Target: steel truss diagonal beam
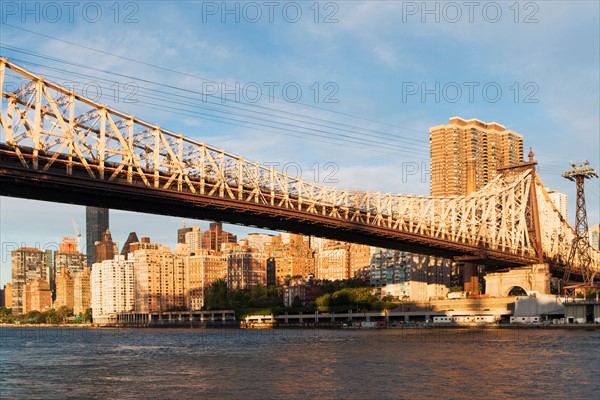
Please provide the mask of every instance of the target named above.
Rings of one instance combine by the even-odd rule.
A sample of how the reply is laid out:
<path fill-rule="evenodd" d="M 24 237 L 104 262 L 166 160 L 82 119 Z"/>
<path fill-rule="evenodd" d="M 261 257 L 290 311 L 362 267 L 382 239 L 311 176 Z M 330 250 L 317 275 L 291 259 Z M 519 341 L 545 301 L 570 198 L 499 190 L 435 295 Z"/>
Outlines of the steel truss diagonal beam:
<path fill-rule="evenodd" d="M 526 265 L 544 261 L 559 269 L 565 267 L 574 232 L 553 205 L 534 169 L 528 168 L 516 172 L 499 175 L 484 188 L 468 196 L 434 197 L 335 189 L 290 177 L 285 173 L 213 147 L 110 108 L 40 77 L 4 59 L 0 59 L 0 89 L 10 72 L 28 83 L 16 92 L 1 92 L 2 106 L 0 114 L 0 194 L 36 198 L 56 198 L 58 189 L 70 190 L 74 198 L 61 201 L 88 203 L 96 201 L 82 188 L 100 188 L 125 202 L 116 192 L 127 193 L 132 204 L 110 205 L 117 208 L 132 209 L 153 196 L 157 204 L 163 199 L 177 209 L 178 200 L 183 208 L 209 209 L 231 222 L 258 224 L 268 227 L 333 236 L 365 242 L 376 242 L 431 254 L 476 257 L 492 265 Z M 599 253 L 591 251 L 592 269 L 599 270 Z M 147 204 L 137 210 L 154 212 Z M 166 209 L 158 207 L 161 213 L 173 214 Z M 572 272 L 581 260 L 574 259 Z M 531 216 L 533 211 L 537 217 L 533 226 Z"/>

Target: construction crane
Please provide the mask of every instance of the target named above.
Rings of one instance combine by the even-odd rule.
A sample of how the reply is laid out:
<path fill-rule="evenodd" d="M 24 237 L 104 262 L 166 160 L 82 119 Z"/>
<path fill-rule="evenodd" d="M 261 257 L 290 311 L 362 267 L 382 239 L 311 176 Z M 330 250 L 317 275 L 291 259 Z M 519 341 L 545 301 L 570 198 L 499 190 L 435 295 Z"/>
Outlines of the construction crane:
<path fill-rule="evenodd" d="M 74 218 L 72 220 L 73 226 L 75 230 L 77 235 L 76 238 L 76 251 L 80 251 L 80 246 L 81 234 L 78 228 L 78 226 Z"/>

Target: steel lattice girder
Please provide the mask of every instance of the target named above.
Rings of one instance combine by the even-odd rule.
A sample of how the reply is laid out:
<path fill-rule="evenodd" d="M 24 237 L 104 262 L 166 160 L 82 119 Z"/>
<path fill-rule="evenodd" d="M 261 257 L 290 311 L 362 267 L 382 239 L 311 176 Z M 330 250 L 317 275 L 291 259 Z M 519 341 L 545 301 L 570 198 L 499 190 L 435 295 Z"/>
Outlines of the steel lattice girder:
<path fill-rule="evenodd" d="M 163 190 L 210 199 L 218 199 L 271 213 L 276 209 L 282 215 L 291 212 L 295 219 L 336 221 L 394 235 L 400 233 L 440 247 L 471 249 L 470 254 L 501 261 L 523 263 L 536 262 L 536 248 L 528 231 L 527 213 L 530 191 L 535 184 L 543 259 L 557 266 L 564 266 L 575 233 L 553 205 L 533 169 L 498 176 L 483 189 L 468 196 L 436 197 L 402 195 L 389 193 L 342 190 L 296 179 L 274 169 L 212 147 L 109 108 L 43 79 L 5 60 L 0 60 L 0 88 L 3 83 L 8 69 L 28 80 L 27 89 L 11 93 L 2 93 L 2 110 L 0 124 L 2 130 L 3 158 L 12 157 L 25 169 L 46 173 L 57 172 L 69 176 Z M 591 252 L 593 269 L 599 269 L 600 257 L 597 252 Z M 577 267 L 579 259 L 572 262 Z"/>

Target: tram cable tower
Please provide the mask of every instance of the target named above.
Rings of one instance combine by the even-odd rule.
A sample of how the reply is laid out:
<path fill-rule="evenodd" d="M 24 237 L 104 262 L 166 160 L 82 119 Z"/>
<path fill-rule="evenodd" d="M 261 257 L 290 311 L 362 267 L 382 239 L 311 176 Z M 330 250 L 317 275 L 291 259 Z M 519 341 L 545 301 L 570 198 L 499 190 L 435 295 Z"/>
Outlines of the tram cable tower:
<path fill-rule="evenodd" d="M 575 227 L 576 236 L 573 241 L 571 249 L 569 253 L 567 265 L 564 272 L 563 282 L 567 282 L 569 278 L 571 270 L 577 260 L 579 260 L 582 270 L 582 276 L 585 284 L 593 284 L 594 274 L 590 268 L 591 264 L 590 245 L 588 235 L 588 227 L 584 189 L 584 179 L 599 178 L 598 172 L 586 160 L 579 164 L 570 162 L 572 169 L 564 172 L 561 176 L 576 183 L 576 204 Z"/>

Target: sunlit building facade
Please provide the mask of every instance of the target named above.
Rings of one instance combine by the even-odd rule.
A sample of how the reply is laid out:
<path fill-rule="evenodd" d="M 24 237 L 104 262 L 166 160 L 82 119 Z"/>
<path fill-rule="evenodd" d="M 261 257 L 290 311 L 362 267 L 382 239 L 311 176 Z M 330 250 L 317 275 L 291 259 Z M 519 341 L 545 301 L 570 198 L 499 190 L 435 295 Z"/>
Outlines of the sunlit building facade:
<path fill-rule="evenodd" d="M 268 257 L 265 253 L 261 252 L 257 249 L 251 248 L 247 246 L 238 246 L 235 248 L 228 250 L 226 254 L 227 266 L 227 281 L 229 290 L 240 289 L 245 289 L 259 284 L 266 285 L 266 262 Z"/>
<path fill-rule="evenodd" d="M 189 257 L 188 270 L 188 284 L 187 295 L 189 308 L 193 310 L 199 310 L 204 304 L 204 297 L 210 285 L 219 279 L 227 280 L 227 259 L 219 252 L 214 252 L 207 250 L 199 250 Z"/>
<path fill-rule="evenodd" d="M 13 314 L 19 314 L 23 313 L 24 288 L 26 283 L 35 280 L 46 280 L 50 286 L 50 277 L 53 266 L 51 249 L 46 251 L 35 248 L 22 247 L 11 252 L 12 300 L 12 310 Z"/>
<path fill-rule="evenodd" d="M 564 219 L 568 221 L 568 198 L 566 194 L 553 190 L 547 189 L 548 196 L 554 205 L 558 210 Z"/>
<path fill-rule="evenodd" d="M 105 260 L 100 263 L 95 263 L 91 270 L 91 301 L 94 321 L 99 321 L 117 313 L 133 311 L 135 310 L 134 264 L 132 260 L 127 260 L 125 256 L 117 255 L 111 260 Z"/>
<path fill-rule="evenodd" d="M 517 165 L 523 162 L 523 136 L 495 122 L 486 123 L 476 119 L 465 120 L 459 117 L 452 117 L 448 125 L 441 125 L 430 128 L 431 174 L 431 196 L 439 196 L 466 195 L 473 191 L 481 189 L 497 175 L 499 168 Z"/>
<path fill-rule="evenodd" d="M 73 283 L 73 311 L 75 315 L 83 314 L 87 309 L 91 308 L 91 268 L 87 267 L 80 271 L 74 274 Z"/>
<path fill-rule="evenodd" d="M 57 274 L 55 282 L 56 282 L 56 294 L 53 306 L 56 310 L 64 306 L 69 310 L 73 310 L 74 306 L 74 280 L 72 275 L 69 271 L 67 267 L 61 267 Z"/>
<path fill-rule="evenodd" d="M 158 244 L 142 243 L 142 248 L 134 251 L 133 256 L 135 279 L 135 311 L 141 313 L 158 312 L 187 306 L 186 296 L 187 267 L 189 260 L 189 255 L 186 251 L 172 252 L 168 247 Z"/>
<path fill-rule="evenodd" d="M 50 308 L 52 304 L 51 292 L 49 282 L 45 279 L 36 279 L 27 282 L 23 287 L 22 304 L 22 313 L 26 314 L 31 311 L 38 311 L 42 312 Z"/>

